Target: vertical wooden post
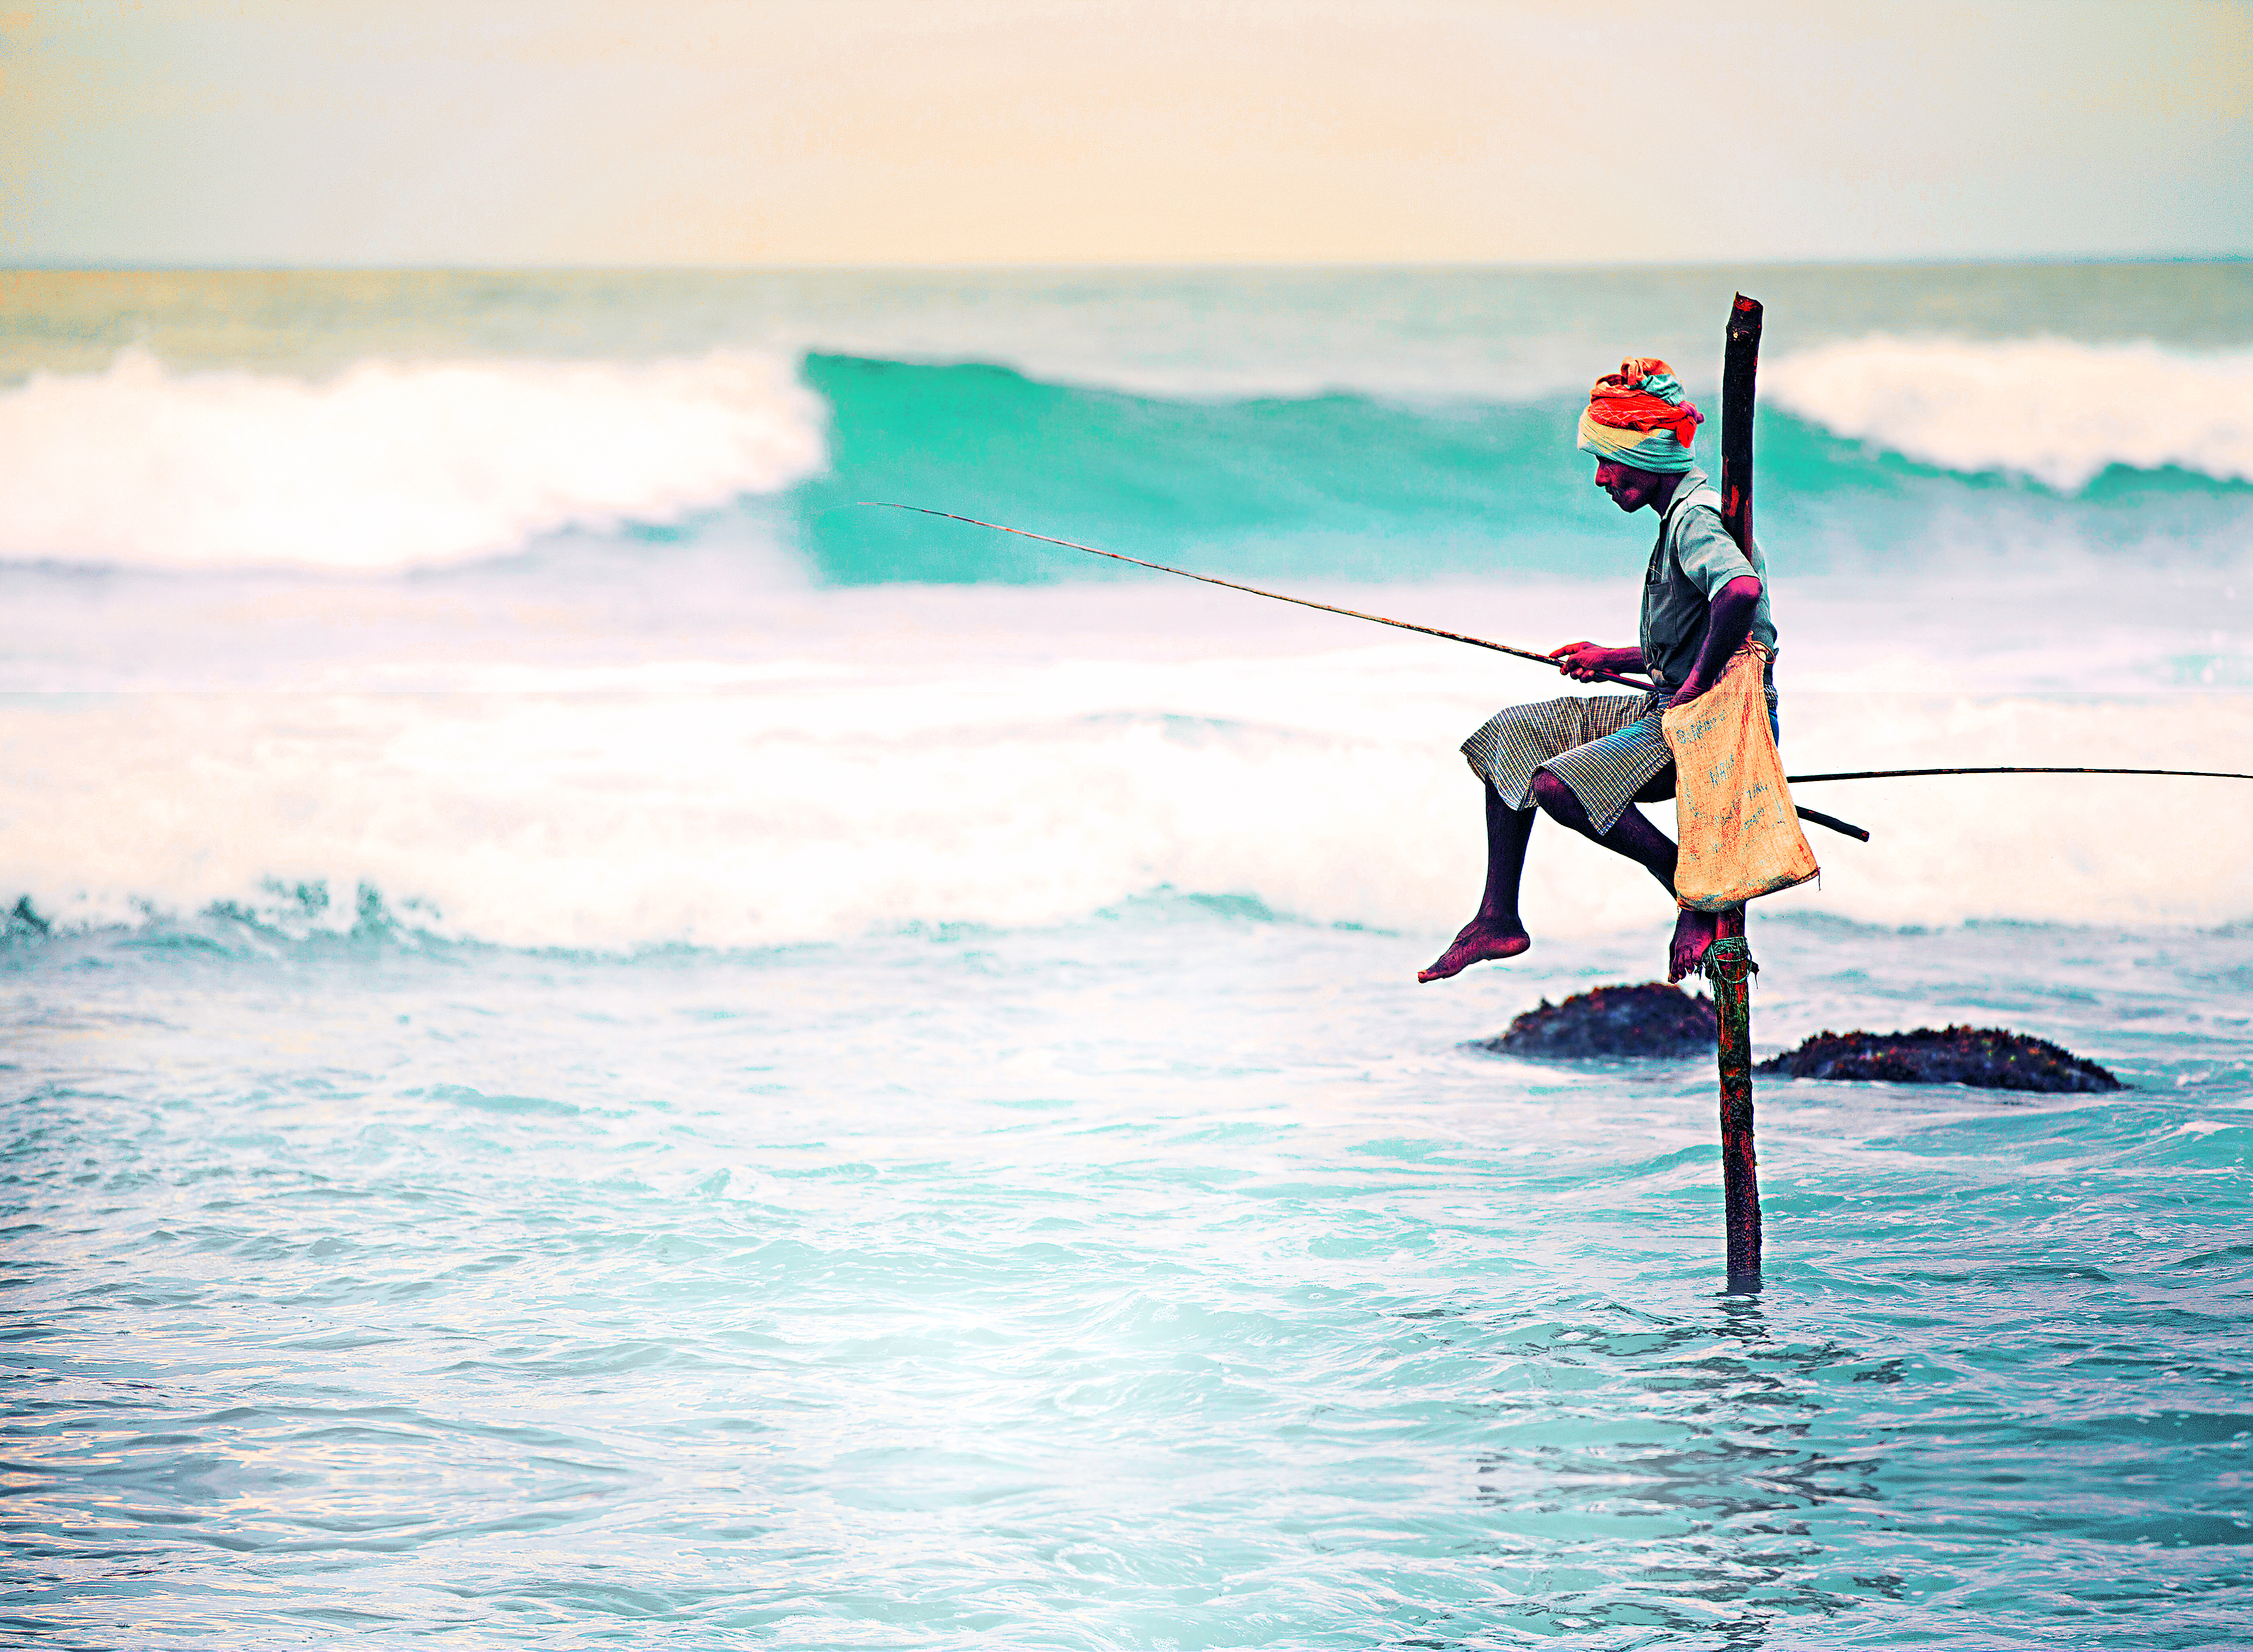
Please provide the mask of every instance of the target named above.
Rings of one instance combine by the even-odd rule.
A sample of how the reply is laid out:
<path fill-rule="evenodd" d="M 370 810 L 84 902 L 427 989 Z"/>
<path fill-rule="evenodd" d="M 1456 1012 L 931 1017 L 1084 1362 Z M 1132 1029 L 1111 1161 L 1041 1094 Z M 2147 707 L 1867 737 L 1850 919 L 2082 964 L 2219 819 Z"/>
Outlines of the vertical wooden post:
<path fill-rule="evenodd" d="M 1724 526 L 1740 547 L 1749 550 L 1753 541 L 1753 437 L 1757 360 L 1764 311 L 1759 302 L 1740 293 L 1735 296 L 1726 330 L 1723 377 L 1720 488 Z"/>
<path fill-rule="evenodd" d="M 1733 1293 L 1760 1289 L 1762 1237 L 1756 1169 L 1749 1021 L 1749 982 L 1759 965 L 1752 959 L 1740 908 L 1722 921 L 1721 932 L 1707 953 L 1705 969 L 1714 988 L 1729 1289 Z M 1761 303 L 1739 292 L 1733 301 L 1726 333 L 1720 449 L 1722 514 L 1725 528 L 1748 554 L 1753 544 L 1753 438 L 1757 361 L 1764 311 Z"/>
<path fill-rule="evenodd" d="M 1749 1021 L 1749 982 L 1758 968 L 1742 934 L 1723 934 L 1712 944 L 1705 958 L 1705 972 L 1713 987 L 1717 1017 L 1717 1039 L 1728 1288 L 1733 1293 L 1761 1289 L 1762 1233 L 1757 1178 Z"/>

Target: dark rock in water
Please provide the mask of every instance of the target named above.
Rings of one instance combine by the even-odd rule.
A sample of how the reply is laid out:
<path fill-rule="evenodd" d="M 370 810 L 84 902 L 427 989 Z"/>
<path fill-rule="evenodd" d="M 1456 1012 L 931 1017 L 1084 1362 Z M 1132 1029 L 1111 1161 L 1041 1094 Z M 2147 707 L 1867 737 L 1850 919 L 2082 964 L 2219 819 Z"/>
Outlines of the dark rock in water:
<path fill-rule="evenodd" d="M 1791 1051 L 1757 1064 L 1756 1073 L 1849 1081 L 1963 1084 L 2002 1090 L 2051 1093 L 2116 1091 L 2124 1087 L 2110 1071 L 2053 1043 L 2003 1029 L 1952 1026 L 1881 1035 L 1856 1031 L 1842 1035 L 1825 1031 Z"/>
<path fill-rule="evenodd" d="M 1500 1037 L 1478 1042 L 1478 1048 L 1523 1057 L 1563 1059 L 1618 1057 L 1673 1057 L 1714 1051 L 1715 1016 L 1712 1000 L 1659 982 L 1597 987 L 1552 1006 L 1545 999 L 1537 1008 L 1517 1016 Z"/>

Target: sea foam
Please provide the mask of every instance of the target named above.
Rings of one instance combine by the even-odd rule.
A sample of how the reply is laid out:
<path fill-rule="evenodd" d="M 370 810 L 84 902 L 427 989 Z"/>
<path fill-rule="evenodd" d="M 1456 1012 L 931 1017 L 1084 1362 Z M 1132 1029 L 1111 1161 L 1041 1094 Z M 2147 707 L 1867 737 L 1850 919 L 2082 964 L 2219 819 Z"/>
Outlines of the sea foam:
<path fill-rule="evenodd" d="M 659 362 L 361 362 L 328 382 L 241 371 L 180 373 L 136 350 L 100 374 L 38 374 L 0 395 L 0 558 L 192 567 L 276 564 L 360 570 L 443 562 L 507 551 L 543 531 L 665 521 L 748 494 L 770 494 L 819 471 L 824 461 L 823 408 L 780 357 L 735 350 Z"/>
<path fill-rule="evenodd" d="M 299 888 L 326 887 L 325 925 L 350 928 L 363 884 L 417 928 L 515 946 L 736 947 L 840 940 L 910 924 L 1067 924 L 1154 890 L 1245 899 L 1250 910 L 1399 931 L 1404 970 L 1470 912 L 1484 868 L 1479 786 L 1454 748 L 1500 702 L 1555 693 L 1554 679 L 1422 641 L 1343 647 L 1329 631 L 1224 624 L 1205 647 L 1100 629 L 1125 616 L 1196 617 L 1197 601 L 1149 589 L 1098 593 L 1056 588 L 1003 594 L 802 592 L 776 601 L 771 637 L 739 636 L 745 659 L 550 672 L 534 692 L 491 686 L 437 693 L 154 693 L 28 700 L 10 712 L 0 790 L 13 879 L 0 892 L 71 928 L 223 907 L 290 912 Z M 2253 914 L 2253 847 L 2234 782 L 2028 776 L 1806 786 L 1802 799 L 1873 829 L 1869 844 L 1814 833 L 1824 880 L 1761 907 L 1896 926 L 1977 919 L 2210 924 Z M 1942 647 L 1904 661 L 1843 653 L 1806 613 L 1784 715 L 1784 756 L 1794 771 L 2003 763 L 2233 768 L 2253 735 L 2253 695 L 2184 690 L 2107 698 L 1986 689 L 1955 673 Z M 1525 917 L 1544 942 L 1667 926 L 1669 901 L 1636 867 L 1544 824 L 1527 871 Z M 1560 592 L 1520 618 L 1538 640 L 1596 601 Z"/>
<path fill-rule="evenodd" d="M 2185 353 L 2144 344 L 2095 345 L 2041 338 L 1983 342 L 1873 337 L 1784 354 L 1762 366 L 1762 394 L 1799 416 L 1913 460 L 1962 473 L 2005 472 L 2027 476 L 2061 491 L 2077 491 L 2113 465 L 2147 471 L 2175 466 L 2231 483 L 2253 481 L 2253 417 L 2244 410 L 2243 387 L 2253 368 L 2253 352 Z"/>

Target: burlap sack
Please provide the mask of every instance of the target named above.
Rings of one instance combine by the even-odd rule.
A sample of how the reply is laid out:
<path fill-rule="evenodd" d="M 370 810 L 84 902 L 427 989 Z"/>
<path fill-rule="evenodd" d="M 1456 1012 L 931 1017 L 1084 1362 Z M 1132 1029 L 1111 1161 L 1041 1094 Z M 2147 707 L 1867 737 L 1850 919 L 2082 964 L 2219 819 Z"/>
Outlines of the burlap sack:
<path fill-rule="evenodd" d="M 1664 711 L 1661 727 L 1678 768 L 1677 808 L 1680 854 L 1675 882 L 1679 905 L 1707 911 L 1721 910 L 1815 878 L 1820 868 L 1796 819 L 1770 727 L 1762 683 L 1770 651 L 1749 642 L 1733 658 L 1718 683 L 1698 700 Z"/>

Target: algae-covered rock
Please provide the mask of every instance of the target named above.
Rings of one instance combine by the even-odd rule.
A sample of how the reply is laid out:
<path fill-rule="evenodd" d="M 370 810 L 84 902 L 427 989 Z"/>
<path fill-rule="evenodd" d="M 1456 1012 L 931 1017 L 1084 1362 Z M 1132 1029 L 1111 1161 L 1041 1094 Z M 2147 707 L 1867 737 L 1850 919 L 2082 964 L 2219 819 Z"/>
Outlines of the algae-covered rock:
<path fill-rule="evenodd" d="M 1711 1000 L 1657 982 L 1599 987 L 1552 1005 L 1545 999 L 1538 1007 L 1518 1016 L 1500 1037 L 1478 1042 L 1479 1048 L 1518 1056 L 1545 1059 L 1670 1057 L 1712 1053 L 1715 1043 L 1714 1009 Z"/>
<path fill-rule="evenodd" d="M 2124 1088 L 2118 1080 L 2103 1068 L 2047 1041 L 2000 1029 L 1952 1026 L 1888 1035 L 1821 1033 L 1796 1049 L 1757 1064 L 1756 1073 L 1847 1081 L 1965 1084 L 1977 1087 L 2043 1093 L 2105 1091 Z"/>

